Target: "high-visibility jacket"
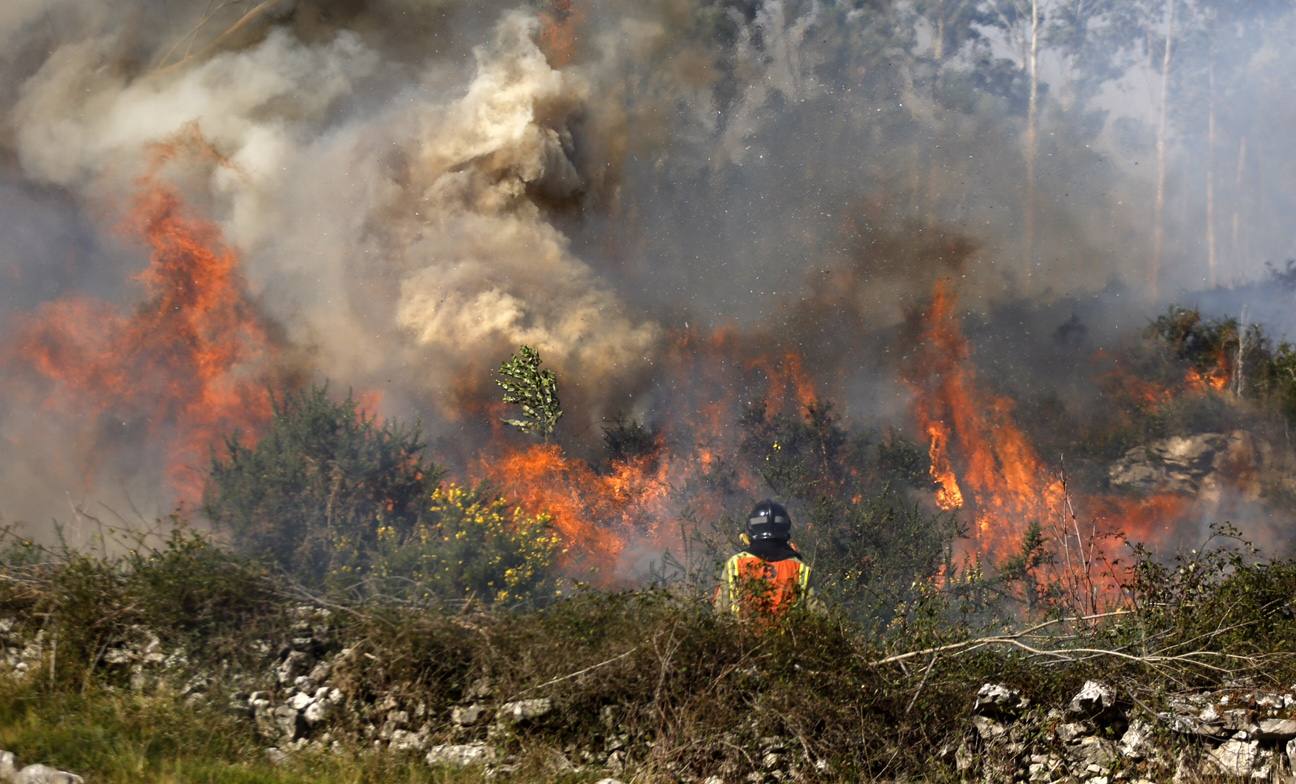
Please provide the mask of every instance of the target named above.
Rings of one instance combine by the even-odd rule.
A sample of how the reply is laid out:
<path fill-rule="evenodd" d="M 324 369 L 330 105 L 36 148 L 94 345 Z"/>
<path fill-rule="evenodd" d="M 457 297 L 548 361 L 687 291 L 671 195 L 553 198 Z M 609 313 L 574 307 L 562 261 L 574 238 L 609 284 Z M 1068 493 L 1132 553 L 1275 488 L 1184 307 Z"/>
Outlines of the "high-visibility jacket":
<path fill-rule="evenodd" d="M 811 567 L 794 554 L 775 560 L 769 560 L 744 550 L 734 555 L 725 563 L 720 584 L 716 592 L 715 603 L 718 610 L 745 617 L 776 616 L 794 607 L 806 606 L 814 600 L 810 583 Z"/>

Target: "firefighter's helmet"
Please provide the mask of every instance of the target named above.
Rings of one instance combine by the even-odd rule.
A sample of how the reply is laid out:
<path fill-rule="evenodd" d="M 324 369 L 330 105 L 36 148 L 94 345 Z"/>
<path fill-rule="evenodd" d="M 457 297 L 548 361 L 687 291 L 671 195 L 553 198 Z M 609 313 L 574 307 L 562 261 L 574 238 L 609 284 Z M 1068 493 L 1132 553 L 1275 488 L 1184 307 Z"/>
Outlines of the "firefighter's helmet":
<path fill-rule="evenodd" d="M 747 519 L 746 532 L 749 539 L 753 541 L 762 540 L 779 540 L 786 541 L 790 539 L 791 519 L 786 509 L 782 505 L 767 499 L 755 506 Z"/>

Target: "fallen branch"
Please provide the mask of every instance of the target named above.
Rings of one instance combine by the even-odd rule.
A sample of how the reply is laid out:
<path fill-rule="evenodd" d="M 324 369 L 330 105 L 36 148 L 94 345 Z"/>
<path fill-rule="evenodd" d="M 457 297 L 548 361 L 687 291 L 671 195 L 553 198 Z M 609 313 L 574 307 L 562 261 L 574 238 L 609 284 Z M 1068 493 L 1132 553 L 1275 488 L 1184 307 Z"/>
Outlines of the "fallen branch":
<path fill-rule="evenodd" d="M 1080 617 L 1054 619 L 1043 622 L 1011 634 L 991 636 L 961 641 L 940 646 L 897 654 L 870 662 L 871 667 L 900 662 L 913 658 L 953 652 L 961 652 L 965 649 L 979 647 L 989 644 L 999 644 L 1018 640 L 1044 628 L 1063 623 L 1088 621 L 1129 614 L 1130 610 L 1119 610 Z"/>
<path fill-rule="evenodd" d="M 640 646 L 636 646 L 616 656 L 569 674 L 555 678 L 540 684 L 526 688 L 515 694 L 513 699 L 527 693 L 575 678 L 618 661 L 627 657 L 638 650 Z"/>

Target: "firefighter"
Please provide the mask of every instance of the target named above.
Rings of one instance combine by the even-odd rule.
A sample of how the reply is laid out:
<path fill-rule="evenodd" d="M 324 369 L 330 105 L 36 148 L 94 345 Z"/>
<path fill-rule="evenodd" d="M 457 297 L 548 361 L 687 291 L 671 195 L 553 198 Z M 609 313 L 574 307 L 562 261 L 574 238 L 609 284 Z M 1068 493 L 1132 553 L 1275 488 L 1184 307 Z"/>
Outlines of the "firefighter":
<path fill-rule="evenodd" d="M 810 586 L 810 568 L 790 541 L 791 519 L 784 506 L 767 499 L 756 505 L 748 517 L 743 536 L 744 549 L 730 558 L 725 565 L 715 599 L 716 610 L 733 613 L 741 617 L 776 616 L 794 607 L 821 607 Z"/>

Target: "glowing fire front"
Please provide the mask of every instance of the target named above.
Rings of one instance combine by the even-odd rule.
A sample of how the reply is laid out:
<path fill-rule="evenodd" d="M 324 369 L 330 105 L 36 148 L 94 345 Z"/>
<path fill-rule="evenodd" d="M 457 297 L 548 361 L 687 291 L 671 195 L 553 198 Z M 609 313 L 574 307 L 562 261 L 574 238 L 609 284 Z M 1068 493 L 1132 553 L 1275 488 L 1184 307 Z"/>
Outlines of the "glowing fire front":
<path fill-rule="evenodd" d="M 668 421 L 645 453 L 614 460 L 601 469 L 553 444 L 517 445 L 505 432 L 497 430 L 491 444 L 479 454 L 471 471 L 475 479 L 485 479 L 531 514 L 549 514 L 564 540 L 566 568 L 602 584 L 612 583 L 627 559 L 635 558 L 638 550 L 659 552 L 680 545 L 678 521 L 683 510 L 692 509 L 700 519 L 717 520 L 730 513 L 737 494 L 746 505 L 763 492 L 763 481 L 738 457 L 741 446 L 736 424 L 745 407 L 754 406 L 765 415 L 802 414 L 818 400 L 818 391 L 800 356 L 791 350 L 764 354 L 743 343 L 732 330 L 718 329 L 706 335 L 690 331 L 677 333 L 665 360 L 670 378 L 688 379 L 671 393 L 680 396 L 669 408 L 682 413 Z"/>

